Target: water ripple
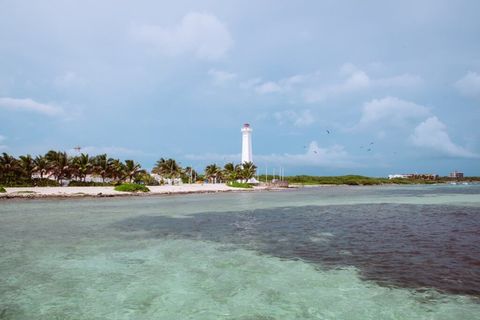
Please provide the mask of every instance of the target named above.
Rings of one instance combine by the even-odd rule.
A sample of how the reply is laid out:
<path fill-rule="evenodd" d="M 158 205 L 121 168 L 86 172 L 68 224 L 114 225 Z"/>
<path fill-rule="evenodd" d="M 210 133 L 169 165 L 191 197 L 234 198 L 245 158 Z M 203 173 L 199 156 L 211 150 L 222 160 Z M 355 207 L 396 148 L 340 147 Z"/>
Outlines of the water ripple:
<path fill-rule="evenodd" d="M 457 206 L 390 204 L 366 204 L 362 205 L 346 205 L 291 207 L 230 212 L 216 212 L 195 214 L 183 219 L 161 216 L 142 216 L 127 219 L 114 225 L 124 231 L 146 230 L 148 236 L 158 238 L 167 237 L 205 240 L 234 245 L 286 259 L 298 259 L 319 265 L 323 268 L 340 268 L 351 266 L 358 268 L 363 279 L 372 280 L 386 286 L 398 286 L 418 289 L 433 288 L 443 292 L 480 296 L 480 213 L 478 208 Z"/>

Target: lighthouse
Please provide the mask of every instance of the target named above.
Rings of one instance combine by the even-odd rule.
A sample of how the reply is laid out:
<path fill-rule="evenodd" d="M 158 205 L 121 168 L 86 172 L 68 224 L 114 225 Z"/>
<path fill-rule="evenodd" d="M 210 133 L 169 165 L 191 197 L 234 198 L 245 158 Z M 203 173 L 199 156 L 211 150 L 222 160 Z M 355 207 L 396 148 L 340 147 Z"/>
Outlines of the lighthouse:
<path fill-rule="evenodd" d="M 247 123 L 245 124 L 244 124 L 241 130 L 242 134 L 242 164 L 246 162 L 253 162 L 252 153 L 252 145 L 251 136 L 252 130 L 249 124 Z"/>

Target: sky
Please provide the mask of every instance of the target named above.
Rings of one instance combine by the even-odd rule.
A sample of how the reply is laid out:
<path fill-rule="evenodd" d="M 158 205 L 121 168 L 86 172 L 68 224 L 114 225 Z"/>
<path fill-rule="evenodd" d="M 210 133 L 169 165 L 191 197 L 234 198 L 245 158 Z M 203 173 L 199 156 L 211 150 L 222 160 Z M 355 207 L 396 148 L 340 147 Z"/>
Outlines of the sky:
<path fill-rule="evenodd" d="M 200 171 L 209 163 L 241 162 L 241 126 L 249 122 L 253 130 L 253 160 L 261 172 L 283 169 L 286 175 L 301 174 L 326 175 L 357 174 L 380 176 L 397 173 L 432 173 L 443 175 L 457 169 L 470 176 L 480 175 L 480 2 L 431 0 L 417 1 L 187 1 L 65 0 L 26 1 L 22 0 L 0 0 L 0 151 L 15 155 L 44 153 L 50 150 L 65 150 L 74 155 L 76 145 L 90 155 L 105 153 L 121 159 L 133 159 L 149 170 L 159 158 L 175 158 L 184 166 L 192 166 Z"/>

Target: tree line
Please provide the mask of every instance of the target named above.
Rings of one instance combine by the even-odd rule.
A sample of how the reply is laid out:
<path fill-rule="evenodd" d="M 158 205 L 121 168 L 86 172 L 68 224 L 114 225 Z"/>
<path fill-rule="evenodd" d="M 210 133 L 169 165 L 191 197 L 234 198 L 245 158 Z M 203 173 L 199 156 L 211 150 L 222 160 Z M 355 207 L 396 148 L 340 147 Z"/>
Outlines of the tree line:
<path fill-rule="evenodd" d="M 151 172 L 167 179 L 179 179 L 186 180 L 189 182 L 194 182 L 200 180 L 205 180 L 211 183 L 221 183 L 235 181 L 239 180 L 243 181 L 247 181 L 255 176 L 256 172 L 256 166 L 251 162 L 246 162 L 242 164 L 226 163 L 223 168 L 215 164 L 206 165 L 203 175 L 199 175 L 195 170 L 190 167 L 183 168 L 173 159 L 168 159 L 162 158 L 157 161 Z"/>
<path fill-rule="evenodd" d="M 256 166 L 252 163 L 245 163 L 239 166 L 229 162 L 222 168 L 215 164 L 211 164 L 206 167 L 203 175 L 199 174 L 191 167 L 182 168 L 176 160 L 162 158 L 157 161 L 151 173 L 156 174 L 160 177 L 160 182 L 150 175 L 148 171 L 142 168 L 140 164 L 131 159 L 123 161 L 109 157 L 105 154 L 91 156 L 83 153 L 76 156 L 70 156 L 66 152 L 50 150 L 46 154 L 33 157 L 28 154 L 17 158 L 4 152 L 0 157 L 0 185 L 9 186 L 25 186 L 29 185 L 44 186 L 62 185 L 65 181 L 69 181 L 69 185 L 89 185 L 112 184 L 124 182 L 133 182 L 145 184 L 153 184 L 164 183 L 163 179 L 171 182 L 177 179 L 187 182 L 193 183 L 199 180 L 214 183 L 233 181 L 239 180 L 246 181 L 255 176 Z M 87 177 L 97 176 L 102 182 L 87 181 Z"/>

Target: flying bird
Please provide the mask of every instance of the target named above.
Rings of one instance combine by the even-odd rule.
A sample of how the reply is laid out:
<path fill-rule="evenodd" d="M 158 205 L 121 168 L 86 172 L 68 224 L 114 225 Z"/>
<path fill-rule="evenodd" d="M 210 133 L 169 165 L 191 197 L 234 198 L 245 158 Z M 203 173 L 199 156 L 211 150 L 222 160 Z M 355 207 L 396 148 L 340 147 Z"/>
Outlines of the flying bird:
<path fill-rule="evenodd" d="M 374 143 L 375 142 L 370 142 L 370 145 L 373 145 Z"/>
<path fill-rule="evenodd" d="M 330 131 L 328 130 L 326 130 L 327 134 L 330 134 Z"/>
<path fill-rule="evenodd" d="M 83 149 L 79 146 L 75 146 L 77 147 L 72 148 L 78 152 L 80 152 L 81 149 Z"/>
<path fill-rule="evenodd" d="M 368 150 L 367 148 L 367 152 L 370 152 L 371 151 L 370 147 Z"/>

